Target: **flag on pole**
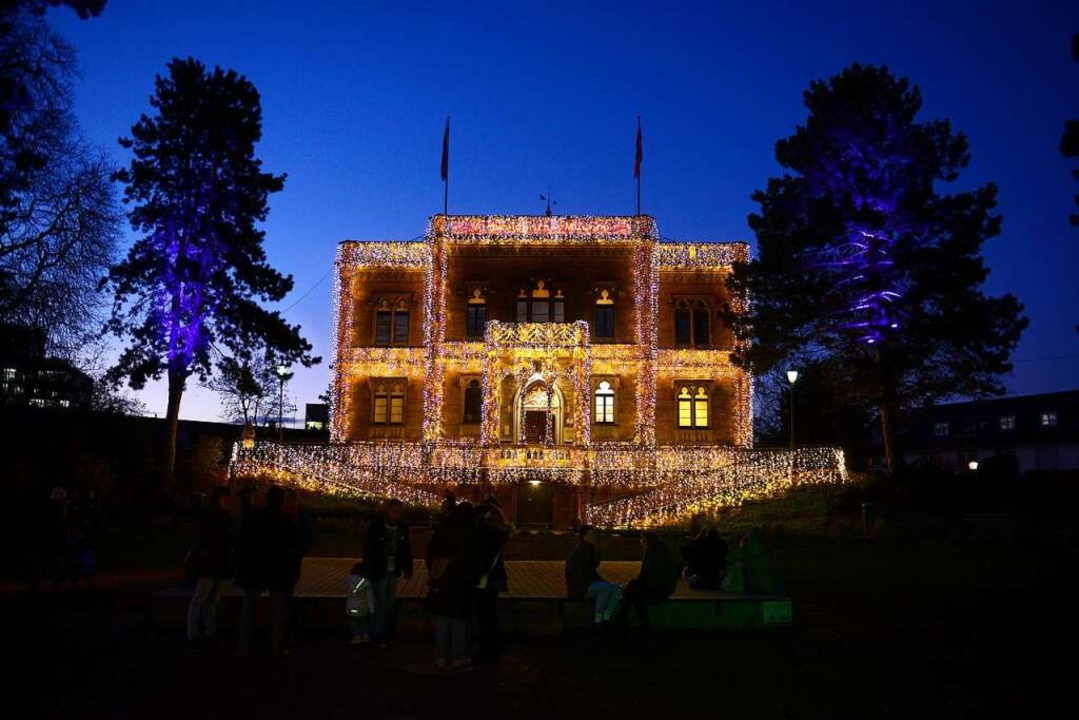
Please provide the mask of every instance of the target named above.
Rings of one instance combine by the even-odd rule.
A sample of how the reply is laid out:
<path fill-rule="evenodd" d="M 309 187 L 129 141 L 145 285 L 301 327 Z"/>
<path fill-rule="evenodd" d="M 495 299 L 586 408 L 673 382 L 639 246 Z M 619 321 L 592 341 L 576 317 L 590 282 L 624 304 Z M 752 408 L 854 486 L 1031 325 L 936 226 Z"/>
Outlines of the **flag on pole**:
<path fill-rule="evenodd" d="M 636 150 L 634 168 L 634 178 L 639 180 L 641 165 L 643 158 L 643 144 L 640 118 L 638 115 L 638 125 L 636 139 Z"/>
<path fill-rule="evenodd" d="M 441 178 L 444 182 L 448 180 L 448 163 L 450 127 L 450 119 L 447 115 L 442 148 L 441 169 Z"/>

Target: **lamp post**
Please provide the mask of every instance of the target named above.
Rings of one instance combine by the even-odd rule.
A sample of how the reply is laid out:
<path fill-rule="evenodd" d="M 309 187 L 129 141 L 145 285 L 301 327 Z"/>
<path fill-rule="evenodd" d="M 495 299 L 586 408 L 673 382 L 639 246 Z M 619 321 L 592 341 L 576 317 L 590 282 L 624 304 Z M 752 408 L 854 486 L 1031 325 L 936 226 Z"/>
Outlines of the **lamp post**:
<path fill-rule="evenodd" d="M 278 432 L 278 438 L 279 442 L 283 442 L 283 385 L 288 373 L 288 367 L 280 364 L 277 368 L 277 374 L 279 378 L 279 409 Z"/>
<path fill-rule="evenodd" d="M 794 387 L 799 375 L 798 370 L 787 370 L 786 374 L 790 387 L 790 449 L 794 451 L 795 445 L 794 422 Z"/>

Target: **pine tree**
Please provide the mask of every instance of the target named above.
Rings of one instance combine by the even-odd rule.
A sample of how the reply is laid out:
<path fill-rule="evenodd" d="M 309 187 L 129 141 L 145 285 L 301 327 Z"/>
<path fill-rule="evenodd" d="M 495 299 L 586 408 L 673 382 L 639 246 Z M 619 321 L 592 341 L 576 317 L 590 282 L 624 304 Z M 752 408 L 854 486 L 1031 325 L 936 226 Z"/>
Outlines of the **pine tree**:
<path fill-rule="evenodd" d="M 970 160 L 967 138 L 940 120 L 918 122 L 921 92 L 883 68 L 855 64 L 827 81 L 813 81 L 803 97 L 809 113 L 806 123 L 776 145 L 776 159 L 788 172 L 752 195 L 760 210 L 748 218 L 757 239 L 757 259 L 736 268 L 731 278 L 732 292 L 753 298 L 750 313 L 730 318 L 740 336 L 751 340 L 742 357 L 757 373 L 781 364 L 827 361 L 830 382 L 844 397 L 868 404 L 878 410 L 888 468 L 894 476 L 898 457 L 893 432 L 897 411 L 951 397 L 1002 393 L 1001 375 L 1011 370 L 1009 359 L 1027 322 L 1014 296 L 986 297 L 981 288 L 989 272 L 980 254 L 984 241 L 999 234 L 1002 218 L 995 213 L 997 189 L 992 183 L 966 192 L 942 194 L 938 186 L 954 181 Z"/>
<path fill-rule="evenodd" d="M 259 305 L 257 301 L 279 301 L 292 289 L 293 280 L 269 266 L 262 244 L 265 235 L 258 225 L 268 217 L 268 194 L 282 190 L 285 177 L 263 172 L 254 147 L 261 138 L 261 110 L 259 94 L 253 84 L 233 71 L 216 68 L 211 72 L 195 59 L 174 59 L 168 66 L 168 75 L 157 77 L 151 103 L 156 113 L 142 116 L 120 145 L 133 151 L 131 165 L 115 174 L 125 185 L 125 202 L 134 205 L 129 217 L 135 230 L 143 234 L 123 261 L 113 267 L 106 281 L 114 291 L 114 309 L 107 329 L 129 340 L 110 376 L 128 379 L 132 387 L 141 388 L 148 379 L 168 376 L 168 460 L 164 469 L 166 488 L 171 487 L 176 449 L 176 429 L 181 398 L 188 378 L 194 374 L 204 383 L 212 373 L 211 349 L 220 343 L 242 364 L 258 352 L 270 365 L 300 363 L 308 367 L 319 362 L 297 327 Z"/>

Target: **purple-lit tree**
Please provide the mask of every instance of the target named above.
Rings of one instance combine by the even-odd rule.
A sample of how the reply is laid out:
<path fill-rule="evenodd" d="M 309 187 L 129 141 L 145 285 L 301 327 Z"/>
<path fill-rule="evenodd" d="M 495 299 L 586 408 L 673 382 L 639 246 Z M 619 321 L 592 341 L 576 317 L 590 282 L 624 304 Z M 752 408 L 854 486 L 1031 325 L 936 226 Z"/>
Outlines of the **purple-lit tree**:
<path fill-rule="evenodd" d="M 1010 356 L 1027 322 L 1014 296 L 986 297 L 981 288 L 989 272 L 980 254 L 983 243 L 1000 232 L 1001 216 L 994 214 L 997 190 L 993 183 L 965 192 L 941 194 L 938 186 L 954 181 L 970 160 L 966 136 L 952 131 L 947 121 L 916 121 L 921 105 L 920 90 L 881 67 L 854 65 L 826 81 L 813 82 L 803 96 L 810 115 L 792 136 L 776 142 L 776 159 L 788 172 L 752 195 L 760 210 L 748 218 L 757 238 L 757 257 L 752 263 L 736 268 L 731 280 L 733 292 L 750 295 L 753 309 L 744 317 L 731 317 L 738 333 L 750 340 L 743 359 L 761 373 L 779 365 L 818 363 L 841 399 L 869 404 L 878 410 L 888 467 L 894 475 L 898 457 L 893 430 L 897 411 L 950 397 L 1002 393 L 1001 375 L 1011 370 Z"/>
<path fill-rule="evenodd" d="M 307 367 L 319 362 L 297 327 L 259 305 L 258 301 L 279 301 L 292 289 L 293 281 L 268 265 L 262 244 L 265 234 L 258 226 L 268 215 L 268 195 L 283 189 L 284 177 L 264 172 L 253 150 L 261 137 L 261 109 L 258 91 L 246 78 L 217 67 L 211 72 L 199 61 L 174 59 L 168 66 L 168 76 L 157 77 L 151 103 L 156 113 L 142 116 L 121 144 L 134 152 L 132 164 L 115 175 L 125 186 L 125 201 L 134 205 L 129 217 L 134 228 L 143 234 L 123 261 L 112 268 L 106 282 L 114 290 L 114 308 L 107 330 L 129 340 L 110 375 L 116 380 L 127 378 L 133 388 L 142 387 L 148 379 L 168 376 L 168 460 L 164 470 L 166 487 L 171 486 L 176 450 L 176 427 L 182 395 L 190 375 L 206 381 L 212 372 L 211 344 L 224 346 L 241 365 L 257 353 L 271 365 L 299 363 Z"/>

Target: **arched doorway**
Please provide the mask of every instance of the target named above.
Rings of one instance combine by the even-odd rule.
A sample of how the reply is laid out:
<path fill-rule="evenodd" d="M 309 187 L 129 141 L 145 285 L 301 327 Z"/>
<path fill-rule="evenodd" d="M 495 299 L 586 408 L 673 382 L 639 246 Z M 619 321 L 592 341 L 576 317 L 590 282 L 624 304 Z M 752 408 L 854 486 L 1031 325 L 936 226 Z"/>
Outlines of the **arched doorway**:
<path fill-rule="evenodd" d="M 544 445 L 547 440 L 548 425 L 550 420 L 551 444 L 562 444 L 564 398 L 557 384 L 552 384 L 550 393 L 547 382 L 537 374 L 531 377 L 516 394 L 514 402 L 514 437 L 520 442 L 530 445 Z"/>

